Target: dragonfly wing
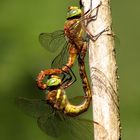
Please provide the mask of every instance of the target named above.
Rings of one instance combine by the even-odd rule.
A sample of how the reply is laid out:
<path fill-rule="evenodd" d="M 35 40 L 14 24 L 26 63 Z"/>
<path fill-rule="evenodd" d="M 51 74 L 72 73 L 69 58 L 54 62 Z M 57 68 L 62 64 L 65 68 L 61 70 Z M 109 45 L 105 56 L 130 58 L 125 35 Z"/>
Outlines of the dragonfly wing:
<path fill-rule="evenodd" d="M 97 128 L 103 131 L 101 132 L 104 132 L 101 137 L 102 137 L 102 138 L 107 136 L 107 132 L 105 128 L 100 123 L 92 121 L 93 120 L 88 120 L 83 118 L 77 117 L 78 118 L 73 119 L 75 118 L 72 118 L 71 122 L 70 126 L 71 124 L 71 129 L 70 127 L 73 137 L 74 135 L 74 140 L 78 139 L 81 140 L 89 140 L 94 139 L 93 136 L 94 136 L 93 133 L 93 125 L 97 125 L 99 127 Z"/>
<path fill-rule="evenodd" d="M 56 115 L 56 112 L 52 112 L 54 113 L 50 113 L 49 115 L 45 114 L 39 117 L 37 123 L 38 121 L 38 125 L 41 130 L 48 135 L 52 137 L 56 137 L 56 138 L 62 135 L 61 132 L 62 134 L 61 130 L 63 129 L 60 129 L 62 124 L 61 122 L 62 122 L 59 117 L 60 116 Z"/>
<path fill-rule="evenodd" d="M 58 55 L 59 56 L 56 56 L 52 62 L 51 67 L 52 68 L 62 68 L 62 66 L 66 65 L 68 61 L 69 52 L 68 49 L 68 44 L 66 41 L 61 51 Z"/>
<path fill-rule="evenodd" d="M 46 133 L 48 135 L 55 138 L 55 139 L 60 140 L 70 139 L 75 140 L 89 140 L 93 139 L 93 125 L 95 122 L 89 120 L 78 118 L 80 117 L 71 117 L 67 116 L 64 114 L 60 112 L 55 112 L 49 115 L 45 115 L 38 118 L 38 125 L 42 131 Z M 96 124 L 100 126 L 98 123 Z M 84 134 L 86 135 L 83 135 Z"/>
<path fill-rule="evenodd" d="M 61 47 L 66 43 L 66 39 L 64 33 L 64 31 L 62 30 L 57 30 L 57 31 L 50 33 L 41 33 L 39 36 L 39 41 L 40 43 L 43 47 L 51 52 L 53 52 L 57 50 L 57 49 Z"/>
<path fill-rule="evenodd" d="M 49 105 L 44 101 L 46 100 L 36 99 L 29 99 L 22 97 L 18 97 L 17 99 L 16 97 L 15 103 L 17 107 L 21 109 L 24 113 L 32 117 L 33 117 L 37 118 L 41 116 L 42 114 L 47 113 L 49 114 L 51 110 Z"/>
<path fill-rule="evenodd" d="M 93 139 L 93 121 L 87 121 L 83 119 L 79 119 L 79 117 L 75 117 L 77 118 L 69 118 L 69 120 L 67 122 L 67 129 L 69 132 L 70 137 L 75 140 L 79 139 L 80 140 L 89 140 Z"/>

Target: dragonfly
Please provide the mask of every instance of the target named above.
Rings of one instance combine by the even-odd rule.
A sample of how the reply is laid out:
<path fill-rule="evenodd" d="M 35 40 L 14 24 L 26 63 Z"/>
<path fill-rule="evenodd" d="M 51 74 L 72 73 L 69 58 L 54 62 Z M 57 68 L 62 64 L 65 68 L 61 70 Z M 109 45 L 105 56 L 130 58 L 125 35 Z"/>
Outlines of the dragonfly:
<path fill-rule="evenodd" d="M 91 140 L 92 137 L 93 139 L 93 124 L 99 126 L 101 130 L 102 129 L 104 133 L 103 136 L 106 137 L 107 133 L 107 132 L 103 126 L 98 122 L 91 120 L 86 119 L 82 117 L 82 114 L 88 110 L 91 100 L 91 93 L 89 89 L 89 85 L 87 83 L 87 76 L 85 77 L 86 73 L 83 74 L 84 68 L 82 57 L 84 57 L 84 55 L 78 57 L 81 80 L 83 77 L 83 82 L 82 80 L 85 95 L 82 99 L 84 99 L 84 101 L 79 105 L 72 105 L 71 102 L 78 98 L 78 103 L 80 98 L 80 101 L 82 101 L 80 97 L 75 97 L 71 99 L 68 99 L 65 92 L 64 88 L 66 88 L 69 83 L 73 83 L 72 79 L 75 78 L 74 73 L 71 71 L 72 74 L 69 73 L 69 77 L 65 76 L 51 75 L 50 79 L 47 80 L 47 85 L 48 85 L 47 89 L 48 91 L 45 95 L 45 99 L 29 99 L 22 97 L 18 97 L 16 100 L 16 104 L 22 111 L 28 115 L 37 119 L 37 123 L 39 128 L 46 134 L 51 137 L 58 140 L 68 139 L 78 140 L 76 139 L 85 140 Z M 85 135 L 81 135 L 82 131 Z M 87 107 L 85 104 L 86 101 Z M 83 106 L 83 108 L 80 107 Z"/>
<path fill-rule="evenodd" d="M 51 69 L 43 70 L 38 74 L 37 79 L 37 84 L 39 88 L 43 90 L 46 89 L 47 85 L 43 81 L 46 77 L 47 76 L 54 74 L 59 74 L 65 72 L 63 71 L 67 72 L 73 65 L 75 61 L 76 57 L 78 57 L 78 55 L 80 55 L 82 48 L 86 44 L 87 39 L 86 36 L 88 35 L 94 41 L 96 41 L 101 34 L 109 30 L 108 29 L 108 28 L 105 29 L 96 35 L 94 36 L 88 31 L 84 22 L 86 20 L 96 20 L 97 15 L 100 4 L 96 7 L 97 9 L 97 13 L 93 16 L 91 16 L 92 11 L 96 9 L 90 10 L 89 10 L 85 13 L 83 13 L 81 9 L 75 6 L 72 6 L 68 7 L 67 18 L 67 20 L 64 25 L 64 30 L 58 30 L 54 32 L 50 33 L 41 33 L 39 36 L 39 40 L 42 46 L 48 50 L 52 52 L 60 47 L 62 47 L 62 49 L 58 56 L 56 56 L 52 62 L 51 67 Z"/>
<path fill-rule="evenodd" d="M 45 95 L 45 99 L 29 99 L 21 97 L 17 98 L 16 103 L 19 108 L 27 114 L 36 118 L 39 128 L 48 135 L 54 138 L 55 139 L 67 139 L 67 138 L 75 140 L 79 139 L 82 140 L 89 140 L 94 137 L 93 136 L 93 123 L 100 126 L 104 131 L 106 134 L 106 132 L 102 126 L 97 122 L 92 121 L 81 117 L 81 113 L 82 115 L 84 111 L 85 113 L 89 107 L 91 100 L 91 92 L 88 80 L 85 69 L 84 61 L 85 53 L 86 55 L 87 46 L 85 45 L 82 50 L 82 55 L 78 56 L 79 69 L 84 91 L 85 94 L 83 98 L 84 100 L 81 104 L 77 105 L 75 105 L 71 104 L 71 100 L 73 100 L 76 98 L 69 100 L 64 89 L 70 84 L 72 84 L 76 77 L 75 78 L 74 74 L 70 68 L 69 73 L 66 73 L 66 76 L 62 74 L 60 75 L 62 76 L 55 75 L 51 75 L 49 79 L 47 81 L 47 88 L 48 92 Z M 81 135 L 82 131 L 86 135 Z"/>

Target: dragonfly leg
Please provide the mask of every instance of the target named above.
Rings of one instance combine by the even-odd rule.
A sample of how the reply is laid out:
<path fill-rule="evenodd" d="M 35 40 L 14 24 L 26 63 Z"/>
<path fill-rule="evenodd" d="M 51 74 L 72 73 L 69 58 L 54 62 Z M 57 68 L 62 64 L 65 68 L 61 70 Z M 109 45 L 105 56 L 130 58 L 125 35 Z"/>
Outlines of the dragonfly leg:
<path fill-rule="evenodd" d="M 70 77 L 69 79 L 70 75 L 69 72 L 67 72 L 63 70 L 62 71 L 63 76 L 61 80 L 62 80 L 62 85 L 70 79 Z M 69 77 L 68 78 L 68 76 L 69 76 Z"/>
<path fill-rule="evenodd" d="M 72 70 L 67 66 L 69 68 L 70 71 L 67 72 L 68 75 L 69 75 L 69 77 L 67 77 L 62 83 L 62 85 L 64 89 L 70 86 L 71 85 L 77 80 L 75 75 Z M 74 80 L 73 80 L 73 77 L 74 77 Z M 65 73 L 66 73 L 66 72 Z"/>
<path fill-rule="evenodd" d="M 89 16 L 87 18 L 87 25 L 85 26 L 87 26 L 89 22 L 94 21 L 97 19 L 98 12 L 99 10 L 99 6 L 101 5 L 99 5 L 96 10 L 96 13 L 92 16 L 91 17 L 92 12 L 90 12 Z"/>
<path fill-rule="evenodd" d="M 61 80 L 62 80 L 63 82 L 66 77 L 66 75 L 64 71 L 63 72 L 63 76 Z"/>
<path fill-rule="evenodd" d="M 87 24 L 88 26 L 89 22 L 94 21 L 97 19 L 99 8 L 101 6 L 102 2 L 100 1 L 99 5 L 96 7 L 96 12 L 92 17 L 91 15 L 92 13 L 95 9 L 90 10 L 89 8 L 88 12 L 89 14 L 85 16 L 86 21 L 87 20 L 86 24 L 84 23 L 82 23 L 82 27 L 84 28 L 88 35 L 90 37 L 92 41 L 96 41 L 102 33 L 106 32 L 110 30 L 110 28 L 108 27 L 105 29 L 101 31 L 101 32 L 96 35 L 92 35 L 92 34 L 89 30 L 88 28 L 87 30 Z M 92 7 L 92 0 L 91 2 L 91 9 Z M 110 34 L 106 34 L 108 35 L 112 35 L 112 33 Z"/>
<path fill-rule="evenodd" d="M 99 33 L 96 35 L 92 35 L 92 34 L 89 30 L 88 28 L 87 30 L 87 24 L 88 26 L 89 22 L 94 21 L 97 19 L 98 12 L 99 10 L 99 6 L 103 3 L 99 2 L 101 3 L 96 7 L 97 9 L 95 15 L 91 16 L 92 11 L 96 9 L 91 10 L 87 11 L 90 13 L 84 17 L 84 20 L 87 20 L 86 24 L 84 23 L 82 23 L 82 28 L 86 31 L 87 35 L 91 38 L 92 41 L 96 41 L 101 34 L 107 31 L 109 31 L 109 27 L 107 27 L 107 28 L 103 30 Z"/>
<path fill-rule="evenodd" d="M 97 7 L 95 7 L 94 9 L 92 9 L 92 3 L 91 6 L 90 6 L 91 8 L 86 13 L 84 13 L 84 19 L 86 19 L 90 21 L 90 20 L 96 20 L 97 19 L 98 11 L 99 11 L 99 7 L 101 6 L 102 2 L 100 1 L 99 5 L 97 5 Z M 93 16 L 91 16 L 92 13 L 93 11 L 96 10 L 96 13 Z M 92 9 L 92 10 L 91 9 Z"/>
<path fill-rule="evenodd" d="M 64 74 L 63 78 L 64 76 L 65 78 L 62 79 L 62 86 L 66 85 L 65 86 L 67 85 L 67 88 L 69 83 L 72 79 L 72 78 L 70 74 L 68 72 L 66 76 L 66 73 L 62 73 Z M 69 77 L 66 77 L 67 76 L 69 75 Z"/>
<path fill-rule="evenodd" d="M 88 32 L 88 36 L 89 36 L 91 40 L 95 42 L 103 33 L 109 31 L 110 30 L 109 25 L 108 27 L 102 30 L 101 32 L 96 35 L 92 35 L 90 31 L 87 29 L 85 30 Z M 109 35 L 108 33 L 107 35 Z"/>

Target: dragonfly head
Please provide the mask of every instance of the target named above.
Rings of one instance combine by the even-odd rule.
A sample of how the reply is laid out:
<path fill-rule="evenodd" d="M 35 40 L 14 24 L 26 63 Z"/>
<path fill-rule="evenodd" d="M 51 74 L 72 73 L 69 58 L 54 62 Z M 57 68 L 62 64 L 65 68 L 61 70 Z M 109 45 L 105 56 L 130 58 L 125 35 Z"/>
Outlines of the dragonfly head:
<path fill-rule="evenodd" d="M 79 7 L 74 6 L 70 6 L 69 8 L 68 6 L 67 19 L 77 18 L 75 17 L 81 17 L 82 12 L 81 9 L 77 8 Z"/>
<path fill-rule="evenodd" d="M 55 75 L 51 75 L 51 78 L 48 80 L 47 81 L 46 85 L 47 83 L 47 87 L 52 87 L 57 86 L 61 84 L 61 78 L 59 76 Z"/>

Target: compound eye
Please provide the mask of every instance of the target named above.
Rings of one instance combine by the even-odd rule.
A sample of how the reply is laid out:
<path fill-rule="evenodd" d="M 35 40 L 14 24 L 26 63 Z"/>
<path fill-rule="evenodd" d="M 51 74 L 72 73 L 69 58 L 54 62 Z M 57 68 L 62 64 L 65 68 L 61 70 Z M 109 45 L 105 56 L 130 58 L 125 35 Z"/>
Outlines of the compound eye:
<path fill-rule="evenodd" d="M 71 16 L 72 14 L 76 14 L 77 10 L 73 10 L 71 11 L 70 12 Z"/>
<path fill-rule="evenodd" d="M 47 81 L 47 85 L 48 87 L 55 86 L 59 85 L 61 83 L 61 79 L 58 77 L 53 77 L 51 78 Z"/>

